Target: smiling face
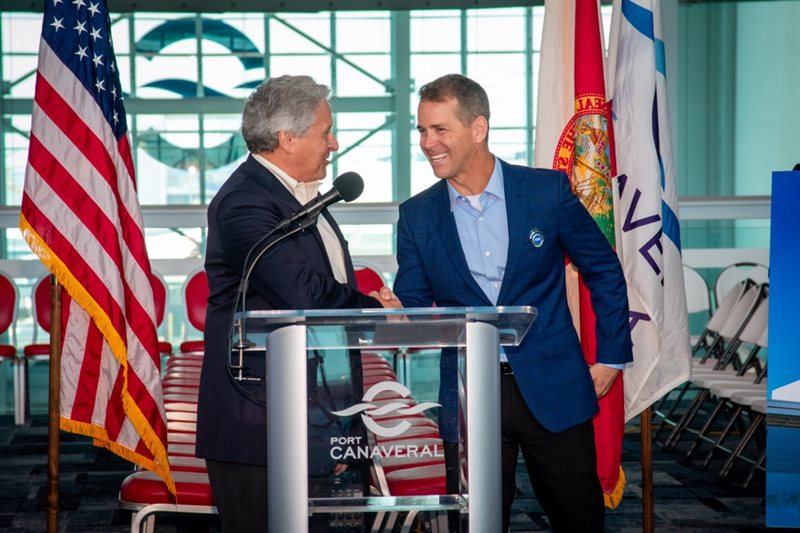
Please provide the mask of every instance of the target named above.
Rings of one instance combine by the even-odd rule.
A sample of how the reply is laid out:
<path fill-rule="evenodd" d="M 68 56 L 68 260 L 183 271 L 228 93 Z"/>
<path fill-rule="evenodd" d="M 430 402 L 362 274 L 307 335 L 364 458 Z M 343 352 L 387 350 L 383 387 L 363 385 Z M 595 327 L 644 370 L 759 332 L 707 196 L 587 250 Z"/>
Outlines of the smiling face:
<path fill-rule="evenodd" d="M 315 121 L 303 137 L 290 136 L 291 140 L 291 157 L 292 169 L 286 169 L 293 178 L 300 182 L 306 182 L 319 180 L 325 178 L 329 155 L 340 147 L 332 131 L 333 120 L 331 110 L 327 101 L 321 101 L 315 111 Z"/>
<path fill-rule="evenodd" d="M 490 155 L 485 141 L 488 130 L 488 122 L 481 115 L 470 123 L 464 123 L 458 116 L 458 101 L 454 98 L 448 98 L 442 101 L 421 100 L 418 109 L 417 128 L 420 134 L 420 146 L 430 163 L 434 173 L 439 179 L 451 179 L 454 186 L 462 185 L 469 189 L 474 185 L 480 185 L 480 191 L 484 187 L 493 166 L 489 166 L 489 174 L 485 173 L 486 158 Z"/>

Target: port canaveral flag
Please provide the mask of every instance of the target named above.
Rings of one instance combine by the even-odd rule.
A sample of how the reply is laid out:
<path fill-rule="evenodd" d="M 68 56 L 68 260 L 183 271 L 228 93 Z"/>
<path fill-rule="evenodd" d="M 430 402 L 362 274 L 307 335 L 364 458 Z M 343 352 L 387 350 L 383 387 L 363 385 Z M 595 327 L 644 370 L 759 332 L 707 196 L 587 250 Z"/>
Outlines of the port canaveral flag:
<path fill-rule="evenodd" d="M 110 20 L 105 0 L 46 0 L 36 78 L 29 151 L 21 209 L 20 229 L 28 244 L 69 295 L 63 299 L 60 426 L 63 430 L 91 436 L 96 444 L 162 476 L 172 494 L 176 491 L 169 470 L 166 448 L 166 417 L 163 405 L 150 264 L 147 254 L 117 67 L 111 41 Z"/>
<path fill-rule="evenodd" d="M 613 91 L 612 101 L 618 180 L 618 202 L 615 208 L 618 218 L 618 250 L 627 280 L 635 363 L 624 370 L 626 420 L 634 417 L 676 386 L 690 378 L 691 357 L 681 253 L 677 198 L 666 91 L 665 49 L 661 27 L 661 4 L 659 0 L 614 0 L 609 53 L 609 83 Z"/>
<path fill-rule="evenodd" d="M 594 219 L 613 247 L 616 239 L 612 181 L 614 174 L 614 155 L 610 108 L 605 89 L 603 39 L 598 0 L 546 0 L 540 61 L 535 153 L 536 166 L 564 171 L 570 178 L 573 190 Z M 615 508 L 621 500 L 626 480 L 620 464 L 624 429 L 623 382 L 621 374 L 609 392 L 599 400 L 600 410 L 594 419 L 598 474 L 603 488 L 606 507 Z M 580 335 L 585 358 L 592 365 L 596 359 L 595 319 L 587 288 L 579 282 Z"/>

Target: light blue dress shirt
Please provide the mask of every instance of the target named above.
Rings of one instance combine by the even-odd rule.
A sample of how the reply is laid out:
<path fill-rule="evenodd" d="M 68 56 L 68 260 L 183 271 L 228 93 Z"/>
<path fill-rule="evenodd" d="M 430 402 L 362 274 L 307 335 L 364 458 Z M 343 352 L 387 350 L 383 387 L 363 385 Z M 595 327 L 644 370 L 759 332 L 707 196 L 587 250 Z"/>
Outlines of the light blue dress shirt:
<path fill-rule="evenodd" d="M 471 274 L 492 304 L 496 305 L 505 270 L 508 250 L 508 227 L 503 176 L 501 165 L 495 160 L 494 170 L 486 187 L 480 194 L 472 197 L 462 196 L 448 180 L 447 184 L 451 207 L 455 220 L 461 245 Z"/>

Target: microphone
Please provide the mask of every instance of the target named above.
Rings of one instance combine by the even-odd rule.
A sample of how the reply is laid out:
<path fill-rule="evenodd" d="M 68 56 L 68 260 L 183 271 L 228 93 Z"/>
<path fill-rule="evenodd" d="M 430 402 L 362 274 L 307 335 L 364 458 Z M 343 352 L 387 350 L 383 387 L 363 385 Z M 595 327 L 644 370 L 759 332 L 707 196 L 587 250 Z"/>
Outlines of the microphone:
<path fill-rule="evenodd" d="M 281 222 L 274 230 L 280 231 L 298 223 L 304 228 L 313 225 L 322 210 L 332 204 L 342 200 L 349 202 L 358 198 L 363 191 L 364 187 L 363 179 L 358 173 L 350 171 L 343 174 L 334 180 L 332 189 L 323 195 L 318 196 L 305 204 L 297 211 Z"/>

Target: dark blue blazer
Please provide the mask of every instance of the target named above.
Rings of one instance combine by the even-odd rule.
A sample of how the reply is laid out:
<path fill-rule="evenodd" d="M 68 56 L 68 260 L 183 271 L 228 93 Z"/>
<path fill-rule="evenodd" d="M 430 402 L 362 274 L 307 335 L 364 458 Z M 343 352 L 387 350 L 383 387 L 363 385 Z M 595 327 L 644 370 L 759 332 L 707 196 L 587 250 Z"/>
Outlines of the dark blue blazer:
<path fill-rule="evenodd" d="M 302 206 L 272 174 L 251 155 L 229 178 L 210 202 L 208 212 L 208 235 L 205 264 L 210 290 L 204 335 L 205 353 L 199 395 L 196 450 L 199 457 L 223 461 L 266 465 L 266 408 L 247 399 L 235 389 L 228 375 L 229 337 L 235 296 L 242 274 L 245 257 L 252 246 L 280 222 Z M 349 284 L 336 282 L 319 231 L 314 227 L 286 240 L 274 251 L 262 257 L 251 275 L 247 297 L 247 309 L 316 309 L 380 307 L 380 303 L 358 291 L 346 242 L 329 212 L 323 209 L 322 214 L 332 226 L 343 247 Z M 265 399 L 264 383 L 257 385 L 244 385 L 252 394 Z M 252 364 L 251 373 L 264 376 L 264 361 L 257 358 Z"/>
<path fill-rule="evenodd" d="M 557 433 L 590 419 L 598 409 L 596 396 L 567 304 L 565 288 L 565 253 L 577 265 L 591 293 L 592 304 L 597 316 L 597 362 L 614 364 L 632 361 L 626 284 L 619 260 L 594 221 L 572 192 L 565 173 L 511 165 L 500 160 L 503 170 L 508 222 L 509 246 L 505 273 L 497 306 L 530 305 L 538 309 L 538 317 L 519 346 L 505 348 L 514 376 L 530 410 L 545 428 Z M 445 182 L 441 181 L 400 205 L 397 256 L 399 266 L 394 289 L 405 307 L 488 306 L 492 304 L 471 276 L 460 242 Z M 455 440 L 457 402 L 454 353 L 444 350 L 442 356 L 442 382 L 440 393 L 442 435 L 449 440 Z M 544 237 L 540 247 L 534 247 L 529 238 L 535 229 Z"/>

